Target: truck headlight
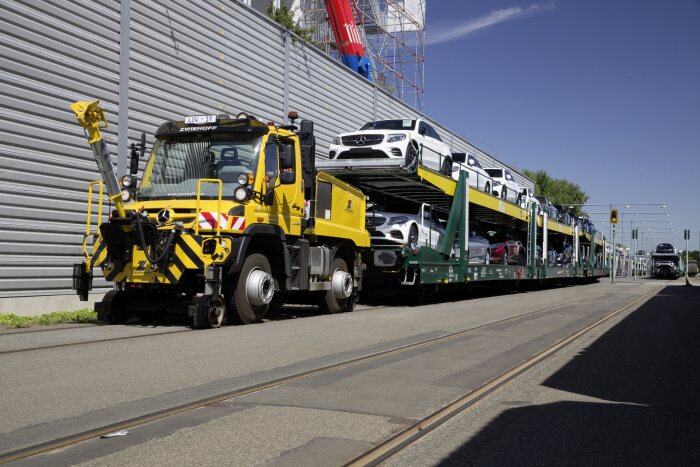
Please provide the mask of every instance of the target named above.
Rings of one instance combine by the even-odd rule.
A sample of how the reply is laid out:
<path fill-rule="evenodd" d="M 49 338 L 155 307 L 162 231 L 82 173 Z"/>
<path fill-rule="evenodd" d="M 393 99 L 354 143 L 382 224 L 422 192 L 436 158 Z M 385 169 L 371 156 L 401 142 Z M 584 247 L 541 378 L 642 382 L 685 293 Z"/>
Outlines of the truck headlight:
<path fill-rule="evenodd" d="M 122 184 L 123 187 L 127 187 L 127 188 L 132 186 L 133 181 L 132 177 L 128 175 L 124 175 L 121 180 Z"/>
<path fill-rule="evenodd" d="M 238 175 L 237 180 L 238 184 L 243 186 L 247 184 L 248 184 L 248 174 L 244 173 L 242 173 Z"/>
<path fill-rule="evenodd" d="M 388 136 L 387 143 L 401 142 L 400 141 L 406 140 L 406 135 L 404 134 L 391 134 Z"/>
<path fill-rule="evenodd" d="M 121 198 L 123 202 L 127 202 L 130 200 L 131 196 L 131 194 L 128 188 L 122 188 L 121 193 Z"/>
<path fill-rule="evenodd" d="M 234 199 L 237 201 L 241 202 L 247 200 L 249 196 L 249 192 L 247 188 L 244 186 L 238 186 L 234 191 Z"/>

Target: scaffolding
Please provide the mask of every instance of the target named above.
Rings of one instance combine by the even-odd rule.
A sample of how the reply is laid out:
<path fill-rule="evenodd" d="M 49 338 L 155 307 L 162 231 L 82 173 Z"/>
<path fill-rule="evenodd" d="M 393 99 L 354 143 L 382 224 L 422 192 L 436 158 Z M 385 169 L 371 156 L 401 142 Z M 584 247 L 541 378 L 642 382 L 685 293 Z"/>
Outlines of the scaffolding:
<path fill-rule="evenodd" d="M 425 0 L 349 0 L 361 35 L 366 54 L 372 65 L 371 75 L 375 84 L 418 110 L 423 111 L 424 71 L 425 18 Z M 325 7 L 324 0 L 300 0 L 301 26 L 315 30 L 313 40 L 320 49 L 337 60 L 341 60 Z"/>

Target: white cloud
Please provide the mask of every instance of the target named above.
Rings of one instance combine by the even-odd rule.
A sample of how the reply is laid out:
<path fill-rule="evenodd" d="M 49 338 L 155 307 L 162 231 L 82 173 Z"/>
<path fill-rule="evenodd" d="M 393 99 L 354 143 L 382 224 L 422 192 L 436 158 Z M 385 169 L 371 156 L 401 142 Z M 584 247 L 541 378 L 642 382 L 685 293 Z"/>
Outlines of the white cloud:
<path fill-rule="evenodd" d="M 534 4 L 527 7 L 511 7 L 494 11 L 480 17 L 468 20 L 460 24 L 444 28 L 428 35 L 428 42 L 429 45 L 453 41 L 473 33 L 501 23 L 518 19 L 547 11 L 554 8 L 554 4 L 550 3 L 545 5 Z"/>

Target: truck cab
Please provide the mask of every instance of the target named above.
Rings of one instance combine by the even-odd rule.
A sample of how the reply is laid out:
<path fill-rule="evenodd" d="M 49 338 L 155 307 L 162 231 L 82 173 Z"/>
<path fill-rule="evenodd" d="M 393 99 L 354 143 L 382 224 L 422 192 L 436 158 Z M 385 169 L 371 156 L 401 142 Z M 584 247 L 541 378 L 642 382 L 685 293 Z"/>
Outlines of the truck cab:
<path fill-rule="evenodd" d="M 315 169 L 315 146 L 312 121 L 302 121 L 299 128 L 293 123 L 297 115 L 290 114 L 293 124 L 276 126 L 242 113 L 233 118 L 226 115 L 194 116 L 160 125 L 140 183 L 137 179 L 140 153 L 132 148 L 131 173 L 121 178 L 121 197 L 109 195 L 118 204 L 109 221 L 101 224 L 93 235 L 92 254 L 86 250 L 86 263 L 74 269 L 74 286 L 85 299 L 94 268 L 102 271 L 106 279 L 118 286 L 96 305 L 100 320 L 116 323 L 142 313 L 153 315 L 155 309 L 180 308 L 192 316 L 194 327 L 218 327 L 228 319 L 243 324 L 259 322 L 268 311 L 286 301 L 318 303 L 324 312 L 351 311 L 361 279 L 362 264 L 359 249 L 369 246 L 369 236 L 365 228 L 365 196 L 356 188 Z M 112 171 L 104 170 L 106 143 L 92 139 L 90 143 L 107 184 Z"/>

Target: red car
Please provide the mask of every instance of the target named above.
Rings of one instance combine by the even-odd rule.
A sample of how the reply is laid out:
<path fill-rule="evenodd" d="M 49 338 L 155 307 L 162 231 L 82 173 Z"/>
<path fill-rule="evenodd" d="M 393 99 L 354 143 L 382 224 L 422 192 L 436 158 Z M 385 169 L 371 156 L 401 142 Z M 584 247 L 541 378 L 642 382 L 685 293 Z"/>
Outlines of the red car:
<path fill-rule="evenodd" d="M 491 264 L 525 264 L 526 258 L 526 250 L 522 243 L 518 240 L 508 240 L 504 242 L 491 244 Z"/>

